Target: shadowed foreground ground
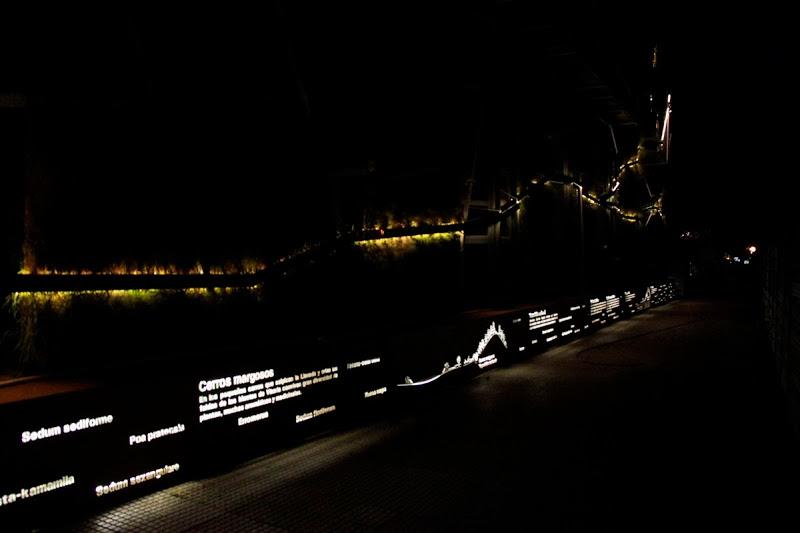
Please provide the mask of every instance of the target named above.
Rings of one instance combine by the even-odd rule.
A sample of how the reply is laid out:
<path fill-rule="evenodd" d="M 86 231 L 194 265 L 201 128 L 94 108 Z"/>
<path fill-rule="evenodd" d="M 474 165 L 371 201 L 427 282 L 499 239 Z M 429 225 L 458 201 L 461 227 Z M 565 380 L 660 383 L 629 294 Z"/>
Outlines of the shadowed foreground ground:
<path fill-rule="evenodd" d="M 374 530 L 387 531 L 434 530 L 638 530 L 752 527 L 762 530 L 781 529 L 792 523 L 798 492 L 797 444 L 789 428 L 757 320 L 736 305 L 709 301 L 684 301 L 668 305 L 506 368 L 496 369 L 441 394 L 402 417 L 318 439 L 289 450 L 272 453 L 218 477 L 188 482 L 124 504 L 71 526 L 80 531 L 322 531 Z"/>

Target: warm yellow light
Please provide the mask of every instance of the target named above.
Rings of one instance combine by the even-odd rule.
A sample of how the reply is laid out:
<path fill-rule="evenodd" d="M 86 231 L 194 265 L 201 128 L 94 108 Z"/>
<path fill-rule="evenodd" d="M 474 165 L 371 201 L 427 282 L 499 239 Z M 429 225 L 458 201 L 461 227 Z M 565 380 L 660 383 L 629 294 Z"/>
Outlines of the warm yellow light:
<path fill-rule="evenodd" d="M 14 309 L 23 306 L 34 306 L 38 308 L 49 308 L 59 313 L 66 311 L 75 301 L 104 300 L 110 304 L 132 305 L 137 304 L 155 304 L 162 298 L 181 294 L 192 297 L 211 298 L 230 295 L 243 292 L 254 292 L 261 288 L 260 284 L 244 287 L 235 287 L 164 289 L 125 289 L 103 290 L 49 291 L 27 291 L 13 292 L 10 297 Z"/>
<path fill-rule="evenodd" d="M 757 249 L 757 247 L 753 245 L 752 245 L 748 247 L 747 250 L 751 255 L 756 253 Z"/>
<path fill-rule="evenodd" d="M 595 206 L 600 206 L 601 204 L 600 200 L 597 198 L 587 193 L 585 193 L 581 196 L 583 196 L 584 200 L 588 202 L 590 205 Z"/>
<path fill-rule="evenodd" d="M 382 238 L 376 239 L 355 241 L 355 245 L 363 247 L 381 247 L 400 248 L 420 243 L 432 243 L 452 240 L 461 235 L 462 231 L 454 232 L 440 232 L 407 236 Z"/>
<path fill-rule="evenodd" d="M 254 274 L 266 269 L 267 265 L 262 261 L 251 258 L 244 258 L 236 262 L 229 262 L 223 265 L 215 265 L 205 268 L 198 262 L 193 266 L 187 269 L 180 268 L 173 264 L 160 265 L 155 264 L 115 263 L 104 269 L 94 271 L 87 269 L 59 269 L 42 266 L 32 269 L 23 267 L 17 274 L 22 275 L 42 275 L 47 276 L 70 275 L 74 276 L 79 275 L 157 275 L 161 276 L 180 275 L 201 275 L 205 274 L 218 275 L 227 274 L 231 275 Z"/>

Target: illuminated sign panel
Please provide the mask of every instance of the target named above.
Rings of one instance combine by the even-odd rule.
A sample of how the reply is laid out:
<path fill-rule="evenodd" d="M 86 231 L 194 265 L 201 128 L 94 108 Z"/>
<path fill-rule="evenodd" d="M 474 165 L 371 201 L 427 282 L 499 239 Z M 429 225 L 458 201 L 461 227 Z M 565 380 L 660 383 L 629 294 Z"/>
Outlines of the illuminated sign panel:
<path fill-rule="evenodd" d="M 619 318 L 620 298 L 616 295 L 605 296 L 606 304 L 606 318 L 609 320 L 613 320 Z"/>
<path fill-rule="evenodd" d="M 22 488 L 17 492 L 13 492 L 9 494 L 4 494 L 0 495 L 0 507 L 6 506 L 32 498 L 46 493 L 67 487 L 74 484 L 75 480 L 74 476 L 66 475 L 58 479 L 26 488 Z"/>
<path fill-rule="evenodd" d="M 66 423 L 61 426 L 56 426 L 30 431 L 24 431 L 21 435 L 21 442 L 24 444 L 38 440 L 64 435 L 112 423 L 114 418 L 111 414 L 94 418 L 86 418 L 70 423 Z"/>
<path fill-rule="evenodd" d="M 497 364 L 497 358 L 495 354 L 490 354 L 483 357 L 478 358 L 478 365 L 481 369 Z"/>
<path fill-rule="evenodd" d="M 382 395 L 386 393 L 388 389 L 386 386 L 385 386 L 378 389 L 373 390 L 364 392 L 364 397 L 367 398 L 376 397 L 374 396 Z"/>
<path fill-rule="evenodd" d="M 188 469 L 195 471 L 207 461 L 224 461 L 236 427 L 245 432 L 269 422 L 271 431 L 284 433 L 294 426 L 307 426 L 313 420 L 327 420 L 343 406 L 355 407 L 346 394 L 378 407 L 390 391 L 380 357 L 361 355 L 341 364 L 321 364 L 310 368 L 266 367 L 237 372 L 221 372 L 193 377 L 176 372 L 160 374 L 157 380 L 148 377 L 148 390 L 142 395 L 141 381 L 131 376 L 129 385 L 69 393 L 64 401 L 55 397 L 31 403 L 0 405 L 4 423 L 0 428 L 0 455 L 3 459 L 4 474 L 0 479 L 0 510 L 1 518 L 6 512 L 27 513 L 36 505 L 59 505 L 89 497 L 109 497 L 113 494 L 141 493 L 140 487 L 162 488 L 164 479 L 176 479 Z M 340 386 L 340 369 L 346 366 L 347 388 Z M 92 413 L 92 407 L 101 403 L 108 406 L 108 412 Z M 213 364 L 223 367 L 224 359 Z M 8 465 L 5 458 L 14 458 Z"/>
<path fill-rule="evenodd" d="M 129 377 L 127 384 L 71 393 L 34 402 L 0 405 L 0 455 L 4 474 L 0 478 L 0 516 L 83 499 L 103 499 L 159 488 L 214 461 L 225 461 L 233 447 L 249 442 L 256 454 L 273 438 L 294 431 L 308 433 L 346 413 L 384 408 L 386 400 L 454 376 L 468 377 L 502 364 L 510 354 L 524 354 L 571 340 L 585 330 L 674 299 L 678 290 L 669 282 L 607 293 L 582 300 L 516 310 L 474 319 L 461 329 L 452 329 L 421 358 L 409 358 L 417 345 L 397 348 L 387 339 L 330 350 L 339 352 L 281 357 L 259 354 L 259 364 L 252 364 L 250 353 L 229 359 L 223 355 L 188 375 L 185 367 L 166 372 Z"/>
<path fill-rule="evenodd" d="M 337 366 L 274 378 L 276 372 L 272 369 L 238 376 L 199 381 L 198 388 L 199 392 L 209 392 L 198 397 L 199 422 L 201 423 L 261 408 L 302 396 L 308 388 L 337 379 L 339 375 Z M 252 421 L 268 418 L 268 414 L 256 419 L 247 418 Z"/>
<path fill-rule="evenodd" d="M 650 298 L 652 306 L 657 306 L 662 305 L 676 298 L 677 292 L 674 284 L 670 283 L 662 283 L 660 284 L 656 284 L 649 286 Z"/>
<path fill-rule="evenodd" d="M 267 419 L 269 416 L 269 411 L 264 411 L 264 412 L 249 416 L 241 417 L 237 418 L 237 425 L 241 426 L 256 422 Z"/>
<path fill-rule="evenodd" d="M 502 326 L 493 321 L 478 343 L 477 347 L 471 355 L 464 358 L 460 355 L 456 355 L 454 364 L 452 366 L 448 360 L 443 364 L 442 369 L 439 373 L 417 381 L 407 376 L 403 383 L 398 384 L 398 387 L 412 387 L 430 384 L 455 371 L 475 366 L 481 369 L 497 364 L 498 360 L 495 353 L 483 355 L 491 342 L 496 339 L 501 343 L 504 350 L 509 348 L 509 344 L 505 332 Z"/>
<path fill-rule="evenodd" d="M 365 367 L 373 364 L 380 363 L 380 358 L 375 358 L 366 360 L 354 362 L 352 363 L 348 363 L 346 367 L 348 370 Z"/>
<path fill-rule="evenodd" d="M 97 497 L 103 496 L 149 481 L 160 479 L 165 476 L 177 472 L 180 468 L 180 464 L 177 463 L 168 465 L 140 474 L 132 476 L 129 478 L 116 481 L 112 481 L 107 484 L 103 484 L 96 486 L 95 493 Z"/>
<path fill-rule="evenodd" d="M 558 322 L 558 312 L 550 313 L 546 310 L 542 310 L 529 313 L 529 327 L 531 331 L 555 324 Z"/>
<path fill-rule="evenodd" d="M 163 437 L 174 435 L 184 432 L 186 428 L 184 424 L 179 423 L 174 426 L 136 435 L 129 435 L 129 445 L 144 444 Z"/>
<path fill-rule="evenodd" d="M 554 309 L 537 309 L 528 313 L 529 321 L 529 339 L 532 344 L 546 345 L 554 342 L 563 336 L 565 331 L 568 331 L 567 335 L 572 334 L 575 330 L 577 321 L 576 320 L 579 314 L 580 306 L 573 306 L 574 308 L 565 308 L 562 313 Z"/>
<path fill-rule="evenodd" d="M 300 423 L 333 412 L 337 409 L 335 405 L 331 405 L 298 415 L 295 418 L 295 422 L 299 424 Z"/>
<path fill-rule="evenodd" d="M 597 324 L 601 322 L 604 318 L 604 314 L 606 310 L 606 301 L 599 298 L 593 298 L 589 300 L 589 313 L 591 324 Z"/>

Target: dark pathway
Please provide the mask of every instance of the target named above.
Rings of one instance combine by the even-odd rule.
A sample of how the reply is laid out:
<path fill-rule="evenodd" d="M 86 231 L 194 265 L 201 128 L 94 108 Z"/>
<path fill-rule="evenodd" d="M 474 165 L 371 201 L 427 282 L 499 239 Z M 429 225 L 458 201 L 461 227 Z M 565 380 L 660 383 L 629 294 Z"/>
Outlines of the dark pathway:
<path fill-rule="evenodd" d="M 759 338 L 757 321 L 735 305 L 706 301 L 684 301 L 665 306 L 510 367 L 493 370 L 438 397 L 423 409 L 415 409 L 408 417 L 326 437 L 286 451 L 275 452 L 215 478 L 189 482 L 131 502 L 74 525 L 80 531 L 271 531 L 586 530 L 726 530 L 743 527 L 761 530 L 794 530 L 800 482 L 796 458 L 800 449 L 788 428 L 767 354 Z"/>

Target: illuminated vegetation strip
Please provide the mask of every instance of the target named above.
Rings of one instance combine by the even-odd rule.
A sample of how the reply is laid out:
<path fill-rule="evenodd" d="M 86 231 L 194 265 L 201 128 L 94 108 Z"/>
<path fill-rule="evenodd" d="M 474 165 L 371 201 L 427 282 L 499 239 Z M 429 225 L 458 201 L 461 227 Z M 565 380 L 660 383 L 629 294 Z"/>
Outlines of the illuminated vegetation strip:
<path fill-rule="evenodd" d="M 264 280 L 264 275 L 247 274 L 235 275 L 75 275 L 63 275 L 17 275 L 11 287 L 11 292 L 56 292 L 61 291 L 74 292 L 97 291 L 129 291 L 153 289 L 158 290 L 179 290 L 236 287 L 249 287 L 262 284 Z"/>
<path fill-rule="evenodd" d="M 395 221 L 393 216 L 389 216 L 386 222 L 382 224 L 377 224 L 367 225 L 364 231 L 388 231 L 403 230 L 411 228 L 417 228 L 421 229 L 453 227 L 459 225 L 460 221 L 455 218 L 450 218 L 441 216 L 437 217 L 420 217 L 408 218 L 402 221 Z"/>
<path fill-rule="evenodd" d="M 364 239 L 354 241 L 354 244 L 361 247 L 381 247 L 404 246 L 404 245 L 421 243 L 425 244 L 450 241 L 460 237 L 463 231 L 458 231 L 423 233 L 405 236 L 372 238 Z"/>
<path fill-rule="evenodd" d="M 458 232 L 463 230 L 465 224 L 459 223 L 449 223 L 447 224 L 432 226 L 427 225 L 421 226 L 411 225 L 388 228 L 366 229 L 353 238 L 353 242 L 360 243 L 358 242 L 373 241 L 396 237 L 407 237 L 431 235 Z"/>
<path fill-rule="evenodd" d="M 40 267 L 20 270 L 11 291 L 15 294 L 105 294 L 112 298 L 115 293 L 132 295 L 153 291 L 160 293 L 197 290 L 204 291 L 211 288 L 251 288 L 262 285 L 268 266 L 262 261 L 246 258 L 236 263 L 228 262 L 223 266 L 205 267 L 199 261 L 191 268 L 180 268 L 173 265 L 142 265 L 134 263 L 119 263 L 101 271 L 81 270 L 63 270 Z M 466 227 L 488 226 L 516 212 L 528 198 L 527 194 L 519 198 L 515 197 L 500 210 L 488 216 L 459 222 L 454 219 L 414 219 L 406 224 L 385 228 L 365 229 L 360 234 L 341 236 L 327 245 L 334 245 L 350 242 L 360 247 L 378 250 L 407 249 L 415 245 L 441 243 L 462 237 Z M 301 248 L 275 261 L 274 265 L 283 268 L 309 254 L 326 249 L 325 243 L 308 243 Z M 623 211 L 619 207 L 606 205 L 602 200 L 584 192 L 583 197 L 590 205 L 610 209 L 626 222 L 639 222 L 640 216 Z"/>
<path fill-rule="evenodd" d="M 200 296 L 230 294 L 238 290 L 253 290 L 258 289 L 261 285 L 254 285 L 247 287 L 237 287 L 201 288 L 176 288 L 132 289 L 92 290 L 37 291 L 20 291 L 12 292 L 12 295 L 23 297 L 37 297 L 45 295 L 76 296 L 130 297 L 138 297 L 144 299 L 156 295 L 175 293 Z"/>
<path fill-rule="evenodd" d="M 38 266 L 34 268 L 23 267 L 18 273 L 19 275 L 66 276 L 187 276 L 210 275 L 245 275 L 258 273 L 266 269 L 267 265 L 258 259 L 246 258 L 236 262 L 227 262 L 221 265 L 204 265 L 197 261 L 193 267 L 181 268 L 173 264 L 167 265 L 155 264 L 117 263 L 105 269 L 95 271 L 90 269 L 62 269 L 45 266 Z"/>
<path fill-rule="evenodd" d="M 60 312 L 65 311 L 69 306 L 78 301 L 102 300 L 110 304 L 130 305 L 155 303 L 162 298 L 179 295 L 185 295 L 190 297 L 208 299 L 229 296 L 236 293 L 257 291 L 261 286 L 256 285 L 248 287 L 194 288 L 176 289 L 172 288 L 162 289 L 134 289 L 100 290 L 34 291 L 24 291 L 12 292 L 10 296 L 12 309 L 18 312 L 32 308 L 47 308 Z"/>

